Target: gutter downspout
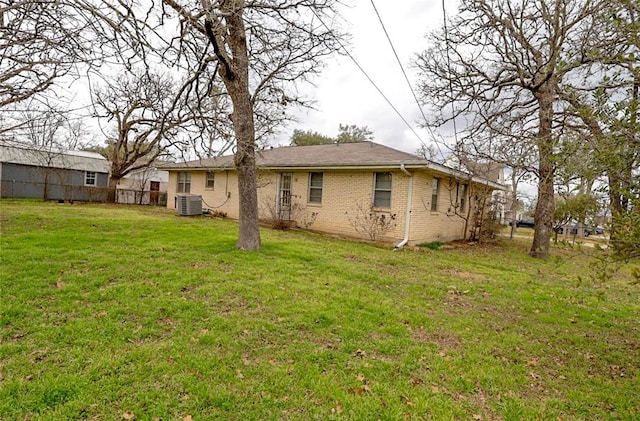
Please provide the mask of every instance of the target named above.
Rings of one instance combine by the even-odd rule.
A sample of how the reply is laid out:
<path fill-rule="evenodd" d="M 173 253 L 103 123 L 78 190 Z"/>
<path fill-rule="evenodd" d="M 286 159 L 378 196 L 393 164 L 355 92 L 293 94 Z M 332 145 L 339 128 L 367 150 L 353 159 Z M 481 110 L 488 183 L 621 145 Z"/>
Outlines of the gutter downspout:
<path fill-rule="evenodd" d="M 403 240 L 394 247 L 394 251 L 398 250 L 407 244 L 409 240 L 410 232 L 410 226 L 411 210 L 413 187 L 413 183 L 414 177 L 410 172 L 405 169 L 404 163 L 402 163 L 399 169 L 409 177 L 409 181 L 406 212 L 405 221 L 405 232 Z"/>

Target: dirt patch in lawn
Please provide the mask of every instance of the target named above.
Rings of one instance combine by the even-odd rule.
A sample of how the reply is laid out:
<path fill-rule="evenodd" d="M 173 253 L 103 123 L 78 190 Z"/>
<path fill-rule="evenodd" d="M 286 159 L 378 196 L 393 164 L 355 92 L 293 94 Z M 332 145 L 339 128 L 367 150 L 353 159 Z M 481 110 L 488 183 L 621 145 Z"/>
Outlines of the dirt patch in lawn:
<path fill-rule="evenodd" d="M 482 281 L 486 280 L 486 276 L 479 274 L 465 271 L 455 268 L 451 268 L 443 272 L 449 275 L 465 280 L 473 280 Z"/>
<path fill-rule="evenodd" d="M 450 350 L 459 348 L 463 342 L 454 334 L 442 330 L 430 331 L 421 326 L 418 328 L 414 328 L 408 327 L 408 328 L 414 341 L 436 344 L 441 350 Z"/>

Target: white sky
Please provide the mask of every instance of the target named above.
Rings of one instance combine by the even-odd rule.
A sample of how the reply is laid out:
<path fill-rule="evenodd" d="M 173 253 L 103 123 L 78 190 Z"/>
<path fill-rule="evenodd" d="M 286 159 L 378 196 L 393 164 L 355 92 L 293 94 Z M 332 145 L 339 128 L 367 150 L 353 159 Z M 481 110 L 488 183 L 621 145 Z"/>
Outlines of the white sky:
<path fill-rule="evenodd" d="M 415 153 L 421 143 L 348 56 L 341 56 L 331 60 L 319 78 L 314 81 L 318 87 L 309 87 L 307 95 L 316 101 L 315 110 L 302 110 L 297 113 L 298 123 L 292 123 L 274 142 L 280 145 L 288 144 L 292 131 L 296 129 L 316 131 L 329 136 L 337 135 L 339 124 L 354 124 L 358 126 L 367 126 L 373 133 L 375 141 L 406 152 Z M 429 143 L 430 136 L 426 130 L 417 128 L 422 118 L 420 112 L 382 28 L 370 0 L 354 0 L 355 5 L 345 11 L 346 29 L 351 33 L 352 39 L 348 48 L 355 59 L 425 142 Z M 417 85 L 417 73 L 412 64 L 416 55 L 427 47 L 425 35 L 441 26 L 443 21 L 442 2 L 437 0 L 375 0 L 375 4 L 398 55 L 415 90 Z M 455 13 L 455 2 L 447 1 L 447 15 Z"/>

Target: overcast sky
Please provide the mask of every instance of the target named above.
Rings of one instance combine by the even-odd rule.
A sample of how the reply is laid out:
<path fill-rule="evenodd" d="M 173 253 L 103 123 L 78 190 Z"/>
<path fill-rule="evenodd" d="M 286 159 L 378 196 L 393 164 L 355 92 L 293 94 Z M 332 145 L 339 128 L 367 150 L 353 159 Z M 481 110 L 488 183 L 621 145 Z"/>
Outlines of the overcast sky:
<path fill-rule="evenodd" d="M 367 126 L 373 131 L 376 142 L 408 152 L 414 153 L 420 147 L 420 141 L 382 97 L 349 57 L 343 56 L 331 60 L 319 78 L 315 80 L 317 87 L 308 88 L 307 95 L 316 100 L 315 110 L 297 112 L 299 123 L 292 123 L 274 142 L 278 144 L 288 144 L 292 129 L 313 130 L 329 136 L 337 135 L 339 124 L 354 124 L 360 126 Z M 399 66 L 370 0 L 357 0 L 357 4 L 345 10 L 346 28 L 353 36 L 349 48 L 351 54 L 424 141 L 428 142 L 430 137 L 426 130 L 418 128 L 421 114 Z M 405 0 L 399 1 L 373 0 L 398 55 L 415 90 L 417 83 L 417 73 L 412 64 L 416 55 L 426 48 L 425 34 L 441 26 L 443 21 L 442 1 L 432 0 Z M 447 12 L 450 16 L 455 11 L 454 2 L 447 1 Z"/>
<path fill-rule="evenodd" d="M 406 152 L 415 153 L 420 146 L 420 140 L 407 126 L 350 58 L 345 55 L 335 56 L 327 61 L 327 66 L 318 77 L 313 80 L 316 86 L 305 86 L 302 91 L 304 96 L 315 101 L 315 110 L 300 109 L 293 112 L 298 120 L 290 124 L 271 140 L 274 145 L 288 145 L 293 129 L 312 130 L 331 137 L 337 134 L 339 124 L 354 124 L 358 126 L 367 126 L 373 133 L 374 141 Z M 350 0 L 350 7 L 341 7 L 344 29 L 351 34 L 351 41 L 347 46 L 349 52 L 417 133 L 428 144 L 431 138 L 427 130 L 418 127 L 422 117 L 370 0 Z M 416 55 L 427 47 L 425 35 L 441 26 L 443 21 L 442 0 L 373 0 L 398 55 L 413 86 L 417 89 L 417 73 L 413 63 Z M 81 80 L 75 82 L 77 101 L 88 104 L 88 82 Z M 447 0 L 447 15 L 453 15 L 456 9 L 456 1 Z"/>

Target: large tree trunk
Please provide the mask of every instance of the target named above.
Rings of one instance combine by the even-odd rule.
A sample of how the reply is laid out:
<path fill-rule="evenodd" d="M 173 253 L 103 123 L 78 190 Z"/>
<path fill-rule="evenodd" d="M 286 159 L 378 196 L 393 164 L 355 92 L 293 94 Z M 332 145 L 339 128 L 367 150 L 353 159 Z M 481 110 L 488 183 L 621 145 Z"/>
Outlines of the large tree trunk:
<path fill-rule="evenodd" d="M 232 120 L 236 137 L 237 149 L 235 156 L 235 164 L 238 171 L 239 231 L 237 247 L 244 250 L 258 250 L 261 246 L 258 216 L 257 179 L 255 160 L 255 127 L 253 109 L 249 87 L 249 63 L 246 34 L 243 21 L 244 1 L 236 0 L 222 3 L 222 7 L 225 11 L 226 34 L 215 33 L 222 27 L 220 22 L 216 25 L 213 17 L 205 21 L 205 29 L 220 63 L 219 73 L 231 98 L 233 106 Z M 223 38 L 231 52 L 230 56 L 225 50 Z M 203 0 L 203 4 L 208 3 Z"/>
<path fill-rule="evenodd" d="M 116 191 L 118 183 L 122 177 L 116 175 L 115 177 L 113 174 L 109 177 L 108 188 L 106 198 L 107 203 L 116 203 Z"/>
<path fill-rule="evenodd" d="M 231 80 L 227 87 L 233 103 L 233 112 L 232 117 L 237 144 L 237 150 L 235 156 L 235 164 L 238 170 L 239 218 L 239 231 L 237 247 L 243 250 L 259 250 L 261 245 L 258 215 L 257 180 L 255 157 L 255 129 L 253 107 L 249 93 L 248 70 L 249 66 L 244 25 L 242 19 L 242 8 L 232 19 L 228 19 L 229 24 L 231 49 L 235 52 L 236 77 Z"/>
<path fill-rule="evenodd" d="M 237 151 L 235 155 L 235 164 L 238 170 L 239 218 L 239 233 L 237 247 L 244 250 L 258 250 L 261 244 L 260 238 L 258 214 L 257 183 L 257 178 L 255 160 L 255 133 L 253 115 L 253 111 L 249 97 L 246 95 L 241 101 L 234 102 L 233 122 L 237 140 Z"/>
<path fill-rule="evenodd" d="M 239 231 L 237 247 L 244 250 L 258 250 L 261 245 L 258 216 L 256 172 L 254 157 L 249 157 L 249 153 L 246 153 L 241 163 L 238 164 L 239 186 Z"/>
<path fill-rule="evenodd" d="M 535 94 L 539 105 L 539 126 L 537 143 L 539 164 L 539 178 L 537 202 L 535 212 L 535 228 L 533 242 L 529 253 L 532 257 L 544 259 L 548 258 L 551 234 L 553 230 L 554 200 L 554 192 L 553 185 L 554 181 L 553 144 L 552 125 L 554 93 L 553 78 L 549 78 Z"/>

